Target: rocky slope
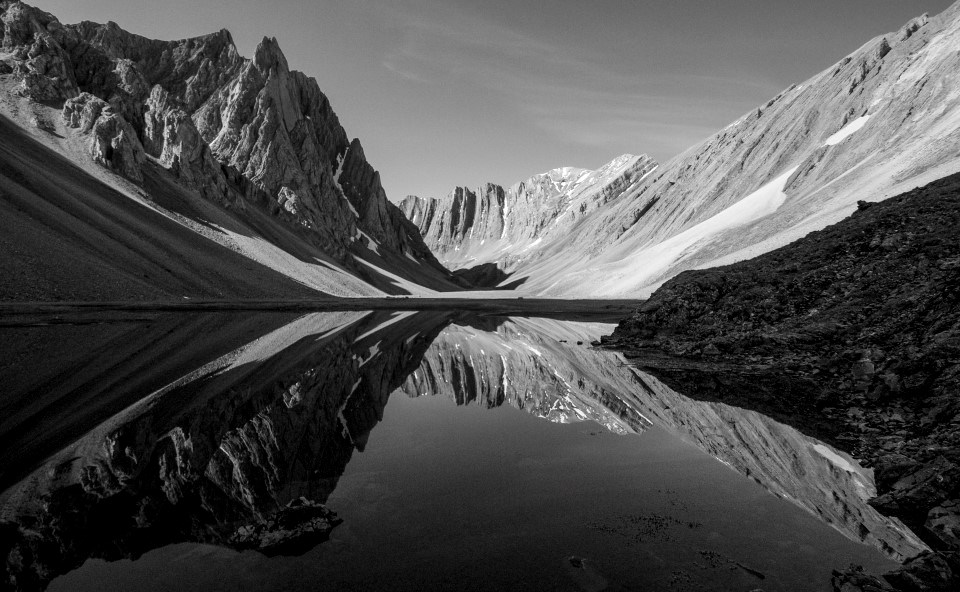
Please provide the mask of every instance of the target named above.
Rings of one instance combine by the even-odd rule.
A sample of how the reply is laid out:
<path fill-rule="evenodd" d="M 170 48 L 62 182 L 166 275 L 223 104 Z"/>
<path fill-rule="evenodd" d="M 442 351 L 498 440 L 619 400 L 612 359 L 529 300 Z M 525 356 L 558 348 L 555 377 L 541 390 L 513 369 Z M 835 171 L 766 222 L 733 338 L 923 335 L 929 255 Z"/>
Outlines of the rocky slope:
<path fill-rule="evenodd" d="M 190 227 L 208 226 L 206 235 L 300 282 L 322 289 L 338 285 L 337 278 L 311 281 L 311 276 L 347 274 L 361 278 L 343 292 L 401 291 L 391 274 L 436 288 L 453 289 L 448 273 L 436 262 L 414 228 L 386 198 L 378 174 L 366 160 L 359 140 L 350 140 L 315 80 L 290 69 L 275 39 L 263 39 L 251 60 L 239 55 L 228 31 L 180 41 L 156 41 L 126 32 L 114 23 L 63 25 L 52 16 L 23 3 L 0 1 L 0 50 L 1 114 L 26 128 L 44 144 L 85 168 L 90 159 L 125 179 L 94 173 L 134 199 L 144 200 Z M 195 211 L 199 208 L 217 211 L 217 221 Z M 236 232 L 237 221 L 253 227 Z"/>
<path fill-rule="evenodd" d="M 719 400 L 762 411 L 835 443 L 876 468 L 879 495 L 870 504 L 906 523 L 940 554 L 931 559 L 936 576 L 960 584 L 960 315 L 960 247 L 956 230 L 960 220 L 960 175 L 954 175 L 879 204 L 861 202 L 859 211 L 847 220 L 756 259 L 716 269 L 684 273 L 663 285 L 633 317 L 622 322 L 606 344 L 619 349 L 688 396 Z"/>
<path fill-rule="evenodd" d="M 470 263 L 499 262 L 513 274 L 506 281 L 529 293 L 554 296 L 646 296 L 662 282 L 684 270 L 725 264 L 766 252 L 836 222 L 853 212 L 857 200 L 880 201 L 960 170 L 960 53 L 960 3 L 937 16 L 915 18 L 897 31 L 877 37 L 821 73 L 786 90 L 659 168 L 641 181 L 618 188 L 619 193 L 536 245 L 518 242 L 519 263 L 498 252 L 470 254 Z M 439 234 L 423 221 L 433 207 L 427 202 L 408 203 L 404 208 L 441 258 L 457 247 L 463 231 L 453 233 L 449 222 Z M 448 198 L 443 209 L 431 218 L 454 221 L 453 199 Z M 450 263 L 466 264 L 456 254 Z"/>
<path fill-rule="evenodd" d="M 473 191 L 465 187 L 458 187 L 442 199 L 408 196 L 401 204 L 401 210 L 419 229 L 427 245 L 445 265 L 452 269 L 468 268 L 492 262 L 508 274 L 538 252 L 537 245 L 562 237 L 579 221 L 636 185 L 658 165 L 646 156 L 622 155 L 595 171 L 569 167 L 559 168 L 532 177 L 506 189 L 490 182 Z"/>

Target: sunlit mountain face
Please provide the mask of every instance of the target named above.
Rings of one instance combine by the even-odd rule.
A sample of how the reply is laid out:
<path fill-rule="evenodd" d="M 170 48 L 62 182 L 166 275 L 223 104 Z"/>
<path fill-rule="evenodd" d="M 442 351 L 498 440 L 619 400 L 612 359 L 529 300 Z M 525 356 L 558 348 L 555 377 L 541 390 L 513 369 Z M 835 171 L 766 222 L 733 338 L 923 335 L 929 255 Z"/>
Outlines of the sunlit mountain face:
<path fill-rule="evenodd" d="M 871 473 L 841 452 L 756 412 L 690 399 L 624 364 L 618 355 L 588 345 L 611 325 L 531 318 L 497 318 L 454 312 L 376 312 L 288 314 L 123 318 L 111 323 L 22 327 L 3 345 L 13 364 L 4 367 L 6 421 L 2 425 L 2 537 L 9 581 L 22 589 L 78 590 L 123 588 L 125 582 L 150 582 L 145 573 L 164 572 L 152 585 L 161 590 L 183 580 L 206 589 L 265 588 L 310 577 L 375 589 L 392 582 L 407 590 L 459 577 L 481 588 L 592 586 L 599 582 L 658 585 L 681 573 L 711 589 L 778 581 L 771 589 L 799 589 L 827 581 L 825 566 L 854 561 L 883 570 L 925 548 L 910 532 L 865 505 L 874 490 Z M 83 334 L 90 348 L 68 351 L 59 345 L 66 334 Z M 500 566 L 495 577 L 471 556 L 479 548 Z M 72 402 L 57 413 L 36 406 L 40 391 L 51 401 Z M 26 367 L 39 369 L 28 379 L 13 380 Z M 777 558 L 793 553 L 789 567 Z"/>

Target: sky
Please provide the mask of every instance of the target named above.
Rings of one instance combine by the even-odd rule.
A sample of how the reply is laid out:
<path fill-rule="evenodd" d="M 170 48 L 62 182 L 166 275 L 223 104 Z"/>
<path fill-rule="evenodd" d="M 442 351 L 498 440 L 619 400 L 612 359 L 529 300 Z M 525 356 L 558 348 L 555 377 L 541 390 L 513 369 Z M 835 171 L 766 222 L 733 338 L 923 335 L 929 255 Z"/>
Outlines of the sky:
<path fill-rule="evenodd" d="M 350 137 L 359 137 L 369 162 L 379 171 L 388 197 L 395 202 L 410 194 L 439 197 L 458 185 L 473 187 L 489 181 L 507 186 L 549 169 L 565 166 L 595 169 L 623 153 L 647 154 L 662 163 L 709 136 L 794 83 L 799 83 L 833 64 L 875 36 L 896 30 L 912 17 L 944 11 L 951 0 L 277 0 L 27 0 L 67 23 L 114 20 L 124 29 L 153 38 L 178 39 L 229 28 L 241 54 L 250 57 L 263 36 L 276 37 L 291 67 L 316 78 Z"/>

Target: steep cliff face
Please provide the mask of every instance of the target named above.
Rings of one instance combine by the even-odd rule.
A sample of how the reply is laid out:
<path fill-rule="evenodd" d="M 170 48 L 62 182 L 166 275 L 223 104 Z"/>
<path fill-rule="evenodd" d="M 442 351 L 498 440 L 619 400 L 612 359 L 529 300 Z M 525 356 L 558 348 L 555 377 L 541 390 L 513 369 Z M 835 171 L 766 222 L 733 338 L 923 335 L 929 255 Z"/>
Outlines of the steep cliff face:
<path fill-rule="evenodd" d="M 569 167 L 559 168 L 534 176 L 507 189 L 491 183 L 479 187 L 475 192 L 465 187 L 458 187 L 442 199 L 408 196 L 401 204 L 401 210 L 419 229 L 426 243 L 444 264 L 453 269 L 464 268 L 486 263 L 496 263 L 501 270 L 509 272 L 523 263 L 536 260 L 540 253 L 539 245 L 561 237 L 573 226 L 605 204 L 617 198 L 655 169 L 657 164 L 646 156 L 622 155 L 595 171 Z"/>
<path fill-rule="evenodd" d="M 940 15 L 916 18 L 897 31 L 875 38 L 822 73 L 787 89 L 711 137 L 661 166 L 640 182 L 620 188 L 620 194 L 536 245 L 537 256 L 523 256 L 530 243 L 515 244 L 520 262 L 495 253 L 478 255 L 476 262 L 497 261 L 514 273 L 507 282 L 523 281 L 520 289 L 535 294 L 555 296 L 647 296 L 660 283 L 684 270 L 728 263 L 769 251 L 837 221 L 852 212 L 858 200 L 879 201 L 960 170 L 960 54 L 960 3 Z M 403 209 L 420 227 L 432 249 L 455 265 L 463 265 L 475 255 L 461 256 L 447 223 L 439 233 L 416 214 L 437 209 L 432 219 L 443 219 L 452 199 L 435 206 L 410 200 Z"/>
<path fill-rule="evenodd" d="M 263 38 L 251 60 L 240 57 L 228 31 L 180 41 L 154 41 L 122 30 L 115 23 L 62 25 L 53 16 L 18 2 L 1 2 L 0 9 L 2 59 L 9 73 L 6 86 L 14 94 L 55 108 L 63 105 L 62 118 L 71 135 L 89 136 L 89 152 L 95 161 L 143 187 L 153 201 L 164 202 L 151 184 L 143 185 L 151 166 L 158 165 L 181 186 L 238 215 L 253 216 L 247 210 L 260 210 L 337 264 L 379 287 L 390 289 L 391 281 L 354 261 L 358 256 L 407 279 L 450 288 L 447 275 L 397 208 L 386 199 L 378 174 L 366 160 L 359 140 L 350 140 L 316 81 L 290 68 L 275 39 Z M 302 254 L 281 243 L 282 249 L 303 260 Z M 59 122 L 45 122 L 45 127 L 56 128 Z M 9 111 L 16 121 L 16 103 Z"/>

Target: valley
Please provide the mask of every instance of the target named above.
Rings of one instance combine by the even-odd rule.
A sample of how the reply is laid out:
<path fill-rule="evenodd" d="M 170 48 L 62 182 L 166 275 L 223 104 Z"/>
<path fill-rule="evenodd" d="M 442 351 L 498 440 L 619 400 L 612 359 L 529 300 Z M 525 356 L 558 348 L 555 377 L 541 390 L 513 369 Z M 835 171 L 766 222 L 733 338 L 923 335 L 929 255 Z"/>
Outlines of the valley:
<path fill-rule="evenodd" d="M 277 38 L 219 31 L 170 41 L 139 35 L 114 22 L 65 24 L 38 6 L 0 0 L 0 556 L 5 560 L 0 590 L 300 589 L 326 582 L 331 589 L 708 590 L 956 591 L 960 574 L 960 2 L 876 36 L 826 69 L 792 85 L 673 157 L 653 159 L 639 135 L 629 151 L 593 169 L 561 165 L 510 184 L 455 185 L 444 195 L 388 195 L 371 155 L 397 130 L 351 138 L 327 95 L 338 82 L 293 69 Z M 435 99 L 456 89 L 434 84 L 444 59 L 421 55 L 409 30 L 396 51 L 374 62 Z M 469 62 L 499 51 L 545 55 L 547 45 L 478 26 L 476 37 L 418 25 L 412 29 L 470 47 Z M 464 118 L 474 137 L 459 129 L 402 138 L 409 153 L 445 141 L 452 155 L 485 135 L 481 115 L 507 118 L 494 101 Z M 526 112 L 570 96 L 557 92 L 523 96 Z M 438 160 L 420 171 L 425 188 L 443 168 Z M 571 77 L 588 62 L 554 59 Z M 371 58 L 392 36 L 368 40 Z M 502 57 L 482 72 L 496 80 Z M 431 67 L 413 74 L 418 57 Z"/>

